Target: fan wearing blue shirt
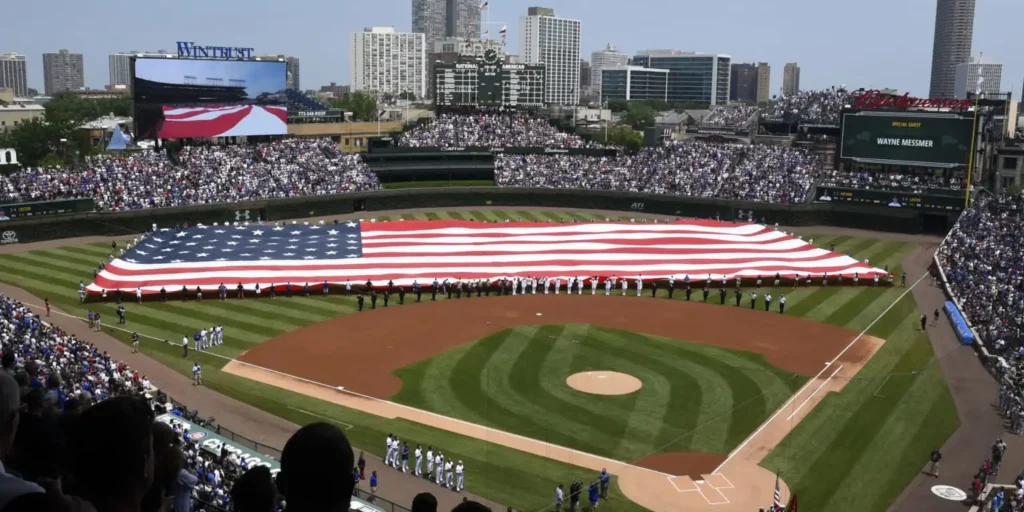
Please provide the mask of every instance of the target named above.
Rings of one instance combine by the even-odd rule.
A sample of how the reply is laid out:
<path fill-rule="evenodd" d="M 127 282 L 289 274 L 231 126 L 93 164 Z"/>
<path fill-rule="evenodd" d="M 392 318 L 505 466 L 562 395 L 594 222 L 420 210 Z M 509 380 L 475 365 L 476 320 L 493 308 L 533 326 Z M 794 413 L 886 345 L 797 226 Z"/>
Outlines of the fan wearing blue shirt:
<path fill-rule="evenodd" d="M 589 498 L 591 510 L 596 510 L 598 503 L 599 497 L 599 493 L 598 484 L 595 482 L 590 485 L 588 489 L 589 493 Z"/>

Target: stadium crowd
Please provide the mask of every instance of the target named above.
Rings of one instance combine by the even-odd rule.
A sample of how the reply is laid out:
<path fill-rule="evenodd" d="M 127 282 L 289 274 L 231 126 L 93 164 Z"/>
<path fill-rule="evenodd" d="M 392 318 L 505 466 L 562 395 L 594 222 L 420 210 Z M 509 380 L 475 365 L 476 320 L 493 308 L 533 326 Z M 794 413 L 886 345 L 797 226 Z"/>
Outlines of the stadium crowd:
<path fill-rule="evenodd" d="M 412 147 L 527 147 L 572 148 L 600 147 L 596 144 L 590 143 L 578 136 L 561 132 L 546 120 L 523 115 L 478 113 L 469 115 L 455 114 L 443 114 L 403 134 L 399 142 L 399 146 Z"/>
<path fill-rule="evenodd" d="M 881 172 L 844 172 L 836 170 L 823 172 L 819 185 L 850 188 L 895 191 L 903 191 L 915 193 L 924 193 L 929 190 L 962 190 L 965 180 L 961 177 L 948 178 L 932 175 L 910 174 L 900 174 Z"/>
<path fill-rule="evenodd" d="M 821 167 L 817 159 L 802 149 L 759 145 L 727 144 L 687 141 L 644 149 L 635 155 L 623 155 L 616 159 L 570 155 L 520 155 L 498 154 L 495 165 L 496 184 L 507 187 L 580 188 L 672 194 L 777 203 L 794 203 L 803 202 Z"/>
<path fill-rule="evenodd" d="M 1021 344 L 1021 323 L 1024 319 L 1024 253 L 1020 244 L 1024 237 L 1024 198 L 1019 195 L 1002 197 L 980 197 L 965 211 L 938 251 L 939 260 L 952 292 L 960 301 L 962 311 L 986 344 L 1002 356 L 1008 351 L 1017 351 Z"/>
<path fill-rule="evenodd" d="M 800 91 L 792 95 L 779 97 L 765 110 L 764 119 L 780 119 L 786 114 L 794 114 L 799 115 L 804 123 L 828 125 L 838 125 L 842 108 L 851 101 L 849 92 L 843 88 L 834 86 L 828 89 L 817 91 Z"/>
<path fill-rule="evenodd" d="M 758 109 L 755 107 L 742 104 L 732 104 L 728 105 L 716 106 L 701 120 L 701 125 L 710 125 L 731 127 L 744 125 L 749 121 L 751 117 Z"/>
<path fill-rule="evenodd" d="M 151 151 L 92 157 L 81 167 L 26 168 L 15 172 L 0 181 L 0 200 L 25 202 L 75 198 L 93 198 L 99 211 L 115 211 L 308 195 L 316 195 L 376 189 L 381 186 L 375 175 L 369 171 L 358 155 L 342 154 L 336 144 L 327 139 L 284 139 L 254 146 L 186 146 L 179 154 L 181 165 L 174 165 L 163 153 Z"/>

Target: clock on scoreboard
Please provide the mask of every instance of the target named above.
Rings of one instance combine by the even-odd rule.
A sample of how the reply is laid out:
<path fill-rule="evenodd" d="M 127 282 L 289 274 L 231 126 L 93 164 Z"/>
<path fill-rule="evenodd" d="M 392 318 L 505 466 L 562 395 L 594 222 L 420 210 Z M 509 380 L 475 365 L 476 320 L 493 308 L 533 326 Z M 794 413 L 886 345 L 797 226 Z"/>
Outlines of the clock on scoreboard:
<path fill-rule="evenodd" d="M 435 103 L 439 106 L 516 106 L 531 107 L 544 105 L 544 66 L 505 63 L 500 53 L 493 49 L 487 49 L 482 56 L 471 62 L 448 64 L 438 64 L 435 68 Z"/>

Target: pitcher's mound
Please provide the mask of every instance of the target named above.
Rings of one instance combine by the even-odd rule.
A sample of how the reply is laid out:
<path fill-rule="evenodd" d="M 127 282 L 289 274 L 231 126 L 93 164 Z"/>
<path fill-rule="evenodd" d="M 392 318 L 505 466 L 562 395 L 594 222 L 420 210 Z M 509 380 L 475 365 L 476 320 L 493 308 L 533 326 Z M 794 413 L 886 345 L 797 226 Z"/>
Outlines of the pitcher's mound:
<path fill-rule="evenodd" d="M 642 386 L 642 382 L 636 377 L 623 373 L 611 371 L 590 371 L 573 374 L 567 378 L 567 385 L 576 390 L 582 392 L 601 395 L 619 395 L 628 394 L 639 390 Z"/>

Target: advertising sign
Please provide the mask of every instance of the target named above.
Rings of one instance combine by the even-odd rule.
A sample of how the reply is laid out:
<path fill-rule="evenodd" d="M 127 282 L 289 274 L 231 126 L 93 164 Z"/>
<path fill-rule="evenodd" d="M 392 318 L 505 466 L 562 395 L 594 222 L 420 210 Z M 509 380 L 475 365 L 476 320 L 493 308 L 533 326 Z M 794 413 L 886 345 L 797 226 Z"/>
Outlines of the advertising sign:
<path fill-rule="evenodd" d="M 896 112 L 862 111 L 844 114 L 842 123 L 841 150 L 840 158 L 861 162 L 912 165 L 927 167 L 949 167 L 966 165 L 971 143 L 972 118 L 950 113 Z"/>
<path fill-rule="evenodd" d="M 166 412 L 155 419 L 172 427 L 178 426 L 179 429 L 187 429 L 189 433 L 188 437 L 192 442 L 196 442 L 203 450 L 218 457 L 222 447 L 234 454 L 241 460 L 245 460 L 249 467 L 260 465 L 270 468 L 271 474 L 276 475 L 280 470 L 280 463 L 265 455 L 256 452 L 231 441 L 211 431 L 190 422 L 178 416 Z"/>

